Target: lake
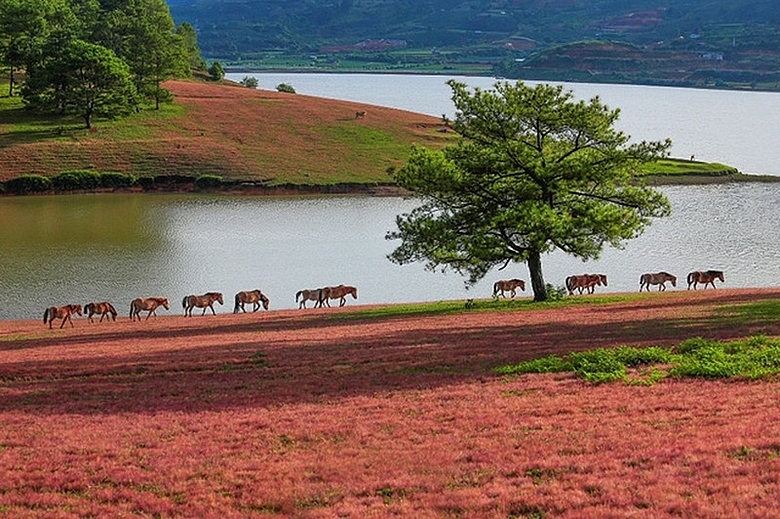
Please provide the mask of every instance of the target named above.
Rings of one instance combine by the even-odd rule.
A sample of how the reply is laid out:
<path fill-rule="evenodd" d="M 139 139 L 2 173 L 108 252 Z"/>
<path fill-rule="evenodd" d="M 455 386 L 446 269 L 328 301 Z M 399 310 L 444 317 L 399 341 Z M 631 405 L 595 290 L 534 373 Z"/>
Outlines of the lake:
<path fill-rule="evenodd" d="M 227 302 L 218 312 L 232 312 L 232 297 L 237 291 L 259 288 L 271 298 L 271 309 L 296 308 L 295 294 L 299 289 L 344 283 L 358 286 L 359 299 L 348 304 L 390 303 L 490 297 L 494 280 L 515 277 L 529 280 L 526 265 L 512 265 L 502 272 L 493 272 L 468 291 L 459 275 L 427 272 L 421 264 L 397 266 L 385 258 L 398 243 L 383 239 L 387 231 L 394 230 L 395 216 L 413 209 L 413 201 L 392 197 L 271 198 L 185 195 L 102 194 L 5 198 L 0 203 L 0 319 L 41 318 L 44 307 L 72 302 L 83 304 L 93 300 L 109 300 L 126 316 L 132 298 L 159 295 L 171 298 L 172 312 L 181 312 L 181 298 L 188 294 L 222 290 Z M 543 258 L 545 281 L 561 287 L 567 275 L 598 271 L 608 275 L 610 291 L 636 291 L 641 273 L 665 270 L 683 278 L 691 270 L 720 269 L 726 272 L 724 287 L 775 286 L 780 276 L 780 228 L 774 223 L 780 220 L 780 185 L 754 183 L 695 187 L 671 186 L 661 188 L 673 203 L 673 216 L 655 221 L 645 234 L 629 243 L 625 250 L 606 249 L 600 261 L 586 263 L 557 252 Z M 677 289 L 686 289 L 682 278 Z"/>
<path fill-rule="evenodd" d="M 102 194 L 58 196 L 8 197 L 0 199 L 0 319 L 41 318 L 46 306 L 107 299 L 126 317 L 133 297 L 159 295 L 171 298 L 172 312 L 181 313 L 181 298 L 188 294 L 222 290 L 227 302 L 218 312 L 232 312 L 232 298 L 236 291 L 259 288 L 271 298 L 271 309 L 296 308 L 295 294 L 299 289 L 344 283 L 358 286 L 359 300 L 347 304 L 391 303 L 489 297 L 495 279 L 517 277 L 528 280 L 526 265 L 512 265 L 504 271 L 492 273 L 468 291 L 459 275 L 427 272 L 421 264 L 398 266 L 385 259 L 397 244 L 383 239 L 386 233 L 395 229 L 395 216 L 413 209 L 414 202 L 400 198 L 342 197 L 285 198 L 237 197 L 202 195 Z M 637 291 L 640 274 L 664 269 L 682 278 L 691 270 L 720 269 L 726 271 L 725 287 L 776 286 L 780 275 L 780 203 L 780 184 L 748 184 L 705 186 L 669 186 L 661 188 L 673 204 L 673 216 L 656 221 L 643 236 L 629 242 L 625 250 L 606 249 L 599 261 L 585 263 L 557 252 L 542 258 L 546 281 L 560 287 L 568 275 L 595 271 L 609 275 L 609 291 Z M 687 145 L 677 153 L 732 164 L 747 172 L 780 174 L 772 159 L 778 130 L 778 95 L 605 85 L 574 85 L 578 95 L 589 96 L 596 91 L 608 105 L 623 108 L 625 132 L 643 139 L 672 138 Z M 341 98 L 434 114 L 447 113 L 450 93 L 441 76 L 298 75 L 258 75 L 260 87 L 271 88 L 282 81 L 292 84 L 299 93 Z M 490 78 L 462 78 L 472 84 L 493 84 Z M 749 113 L 760 132 L 747 132 Z M 686 127 L 684 120 L 692 118 L 698 121 Z M 690 115 L 694 103 L 701 111 Z M 426 104 L 425 111 L 412 104 Z"/>

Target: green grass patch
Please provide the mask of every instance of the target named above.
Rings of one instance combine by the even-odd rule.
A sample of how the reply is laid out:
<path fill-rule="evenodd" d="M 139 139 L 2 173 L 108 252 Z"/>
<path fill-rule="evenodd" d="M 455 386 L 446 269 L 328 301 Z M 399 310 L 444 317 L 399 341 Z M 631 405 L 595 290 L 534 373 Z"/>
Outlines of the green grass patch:
<path fill-rule="evenodd" d="M 548 356 L 514 365 L 500 366 L 494 371 L 503 375 L 515 375 L 531 373 L 572 372 L 578 377 L 590 383 L 602 383 L 620 381 L 634 385 L 650 385 L 668 376 L 673 377 L 760 379 L 780 374 L 780 339 L 771 339 L 760 335 L 743 340 L 723 342 L 711 341 L 700 338 L 688 339 L 675 348 L 650 347 L 640 348 L 625 346 L 570 353 L 565 356 Z"/>
<path fill-rule="evenodd" d="M 733 167 L 718 163 L 711 163 L 680 159 L 669 158 L 660 160 L 656 162 L 645 164 L 639 169 L 639 174 L 644 176 L 651 175 L 662 175 L 666 176 L 677 175 L 727 176 L 738 173 L 737 169 Z"/>

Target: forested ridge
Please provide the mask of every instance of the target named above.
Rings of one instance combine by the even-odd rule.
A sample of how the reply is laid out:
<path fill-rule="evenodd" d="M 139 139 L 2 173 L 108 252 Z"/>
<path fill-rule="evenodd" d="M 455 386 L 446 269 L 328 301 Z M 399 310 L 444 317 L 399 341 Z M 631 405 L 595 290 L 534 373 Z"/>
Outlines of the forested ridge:
<path fill-rule="evenodd" d="M 772 0 L 743 1 L 715 0 L 683 0 L 676 2 L 652 0 L 385 0 L 349 0 L 284 2 L 280 0 L 168 0 L 176 23 L 187 22 L 195 27 L 204 56 L 236 67 L 387 70 L 438 71 L 456 70 L 518 78 L 541 78 L 735 87 L 776 89 L 780 64 L 780 11 Z"/>

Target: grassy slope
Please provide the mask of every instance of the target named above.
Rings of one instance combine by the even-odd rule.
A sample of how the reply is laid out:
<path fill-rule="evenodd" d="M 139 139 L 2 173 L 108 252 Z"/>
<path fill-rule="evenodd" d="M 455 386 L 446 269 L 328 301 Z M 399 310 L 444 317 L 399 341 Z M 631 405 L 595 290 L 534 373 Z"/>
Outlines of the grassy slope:
<path fill-rule="evenodd" d="M 363 183 L 388 182 L 387 167 L 403 163 L 413 142 L 434 147 L 444 143 L 452 134 L 441 132 L 442 123 L 438 118 L 397 110 L 354 103 L 231 86 L 173 80 L 165 85 L 175 96 L 175 103 L 159 111 L 146 111 L 119 121 L 98 121 L 91 132 L 83 129 L 83 122 L 77 119 L 42 120 L 25 112 L 18 101 L 5 98 L 0 103 L 4 113 L 0 125 L 0 181 L 24 174 L 55 175 L 61 171 L 85 168 L 134 174 L 138 176 L 218 174 L 227 179 L 263 181 L 269 184 L 328 184 L 354 182 Z M 366 117 L 355 119 L 355 112 L 367 111 Z"/>
<path fill-rule="evenodd" d="M 92 131 L 85 130 L 83 122 L 76 118 L 45 119 L 26 112 L 18 98 L 0 98 L 2 117 L 0 124 L 0 181 L 26 174 L 55 175 L 63 171 L 82 169 L 131 173 L 137 176 L 180 175 L 195 177 L 205 174 L 219 175 L 225 179 L 260 182 L 266 185 L 327 185 L 353 183 L 370 184 L 390 182 L 386 168 L 402 164 L 406 160 L 412 143 L 433 147 L 443 146 L 456 136 L 446 133 L 440 119 L 426 115 L 352 102 L 191 81 L 171 81 L 165 85 L 175 96 L 175 104 L 165 106 L 159 111 L 147 110 L 118 121 L 98 121 Z M 662 183 L 693 177 L 694 182 L 706 177 L 734 178 L 736 170 L 727 166 L 682 160 L 667 160 L 653 166 L 642 173 L 664 177 Z M 356 111 L 367 111 L 366 117 L 355 119 Z"/>

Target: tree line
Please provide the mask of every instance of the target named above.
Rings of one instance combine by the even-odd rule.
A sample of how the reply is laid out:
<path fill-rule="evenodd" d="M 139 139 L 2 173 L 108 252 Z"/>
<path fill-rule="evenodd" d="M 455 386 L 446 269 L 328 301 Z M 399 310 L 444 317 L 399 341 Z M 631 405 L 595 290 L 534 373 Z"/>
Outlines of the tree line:
<path fill-rule="evenodd" d="M 136 111 L 145 105 L 153 105 L 157 109 L 173 97 L 161 84 L 172 77 L 188 77 L 193 69 L 205 70 L 205 63 L 201 57 L 194 28 L 186 22 L 176 27 L 164 0 L 0 0 L 0 65 L 8 70 L 8 96 L 20 95 L 28 108 L 39 112 L 60 115 L 73 114 L 83 119 L 87 128 L 91 128 L 93 117 L 119 117 Z"/>

